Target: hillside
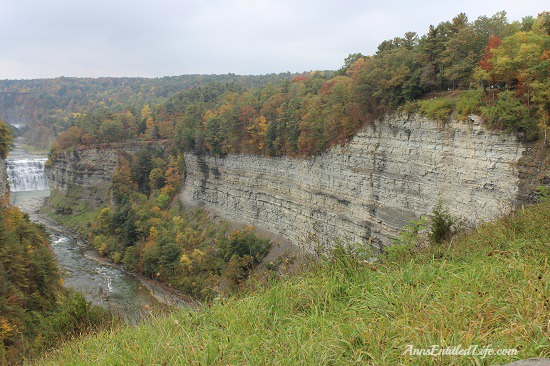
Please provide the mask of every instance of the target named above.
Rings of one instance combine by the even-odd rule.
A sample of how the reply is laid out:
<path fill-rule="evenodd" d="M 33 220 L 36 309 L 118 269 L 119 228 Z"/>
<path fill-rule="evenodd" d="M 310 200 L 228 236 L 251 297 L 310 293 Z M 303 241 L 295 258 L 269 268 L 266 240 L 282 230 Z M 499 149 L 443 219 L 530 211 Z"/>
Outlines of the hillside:
<path fill-rule="evenodd" d="M 384 365 L 407 364 L 423 365 L 502 364 L 518 359 L 550 356 L 549 305 L 550 293 L 548 263 L 550 236 L 550 203 L 544 203 L 493 223 L 486 224 L 470 233 L 439 245 L 398 247 L 374 265 L 366 264 L 342 250 L 335 250 L 333 260 L 318 265 L 313 270 L 294 277 L 259 285 L 257 291 L 238 297 L 217 301 L 199 311 L 180 311 L 134 327 L 122 327 L 65 344 L 42 360 L 39 365 L 66 365 L 161 364 L 196 365 L 258 364 L 281 365 Z M 493 349 L 518 349 L 517 356 L 456 356 L 422 357 L 402 355 L 409 343 L 417 348 L 461 346 L 467 348 L 472 345 L 489 346 Z"/>
<path fill-rule="evenodd" d="M 30 144 L 47 148 L 55 139 L 58 133 L 64 131 L 74 124 L 75 116 L 93 113 L 107 108 L 114 113 L 141 110 L 146 104 L 155 105 L 165 102 L 171 94 L 208 85 L 230 85 L 236 89 L 260 87 L 270 82 L 276 83 L 294 76 L 288 73 L 255 76 L 243 76 L 231 74 L 221 75 L 186 75 L 158 78 L 117 78 L 113 77 L 93 78 L 62 77 L 50 79 L 16 80 L 0 80 L 0 118 L 11 124 L 24 126 L 25 136 Z"/>

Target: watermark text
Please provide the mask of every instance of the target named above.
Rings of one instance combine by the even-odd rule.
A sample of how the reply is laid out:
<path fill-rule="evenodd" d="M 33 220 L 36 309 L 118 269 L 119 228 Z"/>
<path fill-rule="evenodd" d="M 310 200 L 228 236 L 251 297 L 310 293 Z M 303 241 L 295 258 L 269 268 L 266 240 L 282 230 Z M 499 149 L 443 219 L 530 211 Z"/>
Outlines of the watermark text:
<path fill-rule="evenodd" d="M 503 348 L 496 349 L 489 345 L 484 346 L 476 345 L 471 345 L 465 348 L 461 345 L 446 347 L 442 347 L 439 345 L 432 345 L 427 348 L 417 348 L 413 345 L 406 345 L 402 355 L 419 356 L 429 356 L 433 357 L 444 356 L 477 356 L 484 358 L 494 356 L 513 356 L 518 355 L 519 350 L 514 348 L 509 349 Z"/>

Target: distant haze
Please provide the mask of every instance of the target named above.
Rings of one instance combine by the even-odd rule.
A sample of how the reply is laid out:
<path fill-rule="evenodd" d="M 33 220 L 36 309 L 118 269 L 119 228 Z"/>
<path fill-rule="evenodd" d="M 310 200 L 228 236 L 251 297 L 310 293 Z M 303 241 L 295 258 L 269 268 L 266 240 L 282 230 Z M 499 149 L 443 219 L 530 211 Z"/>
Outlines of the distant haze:
<path fill-rule="evenodd" d="M 424 0 L 420 1 L 318 0 L 232 0 L 177 1 L 105 0 L 84 1 L 66 0 L 0 0 L 0 79 L 25 79 L 64 76 L 94 77 L 105 76 L 134 76 L 155 77 L 186 74 L 220 74 L 224 73 L 257 74 L 339 69 L 348 53 L 373 54 L 381 41 L 401 35 L 410 30 L 424 35 L 430 25 L 451 19 L 461 12 L 465 12 L 471 22 L 481 15 L 490 16 L 499 11 L 506 10 L 509 20 L 518 20 L 527 15 L 537 16 L 549 3 L 541 0 L 517 1 L 506 0 L 464 1 Z"/>

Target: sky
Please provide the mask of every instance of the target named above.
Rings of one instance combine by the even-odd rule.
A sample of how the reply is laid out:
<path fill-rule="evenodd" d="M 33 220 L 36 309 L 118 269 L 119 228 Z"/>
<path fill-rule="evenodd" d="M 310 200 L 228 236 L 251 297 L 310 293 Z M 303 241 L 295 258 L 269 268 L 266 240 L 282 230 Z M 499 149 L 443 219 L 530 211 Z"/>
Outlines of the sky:
<path fill-rule="evenodd" d="M 519 20 L 528 15 L 536 16 L 541 12 L 549 9 L 547 0 L 483 0 L 443 1 L 426 0 L 408 1 L 384 0 L 193 0 L 154 0 L 0 0 L 0 79 L 26 79 L 65 76 L 87 77 L 118 76 L 160 77 L 187 74 L 259 74 L 316 70 L 334 70 L 341 67 L 346 56 L 351 53 L 374 54 L 379 43 L 410 31 L 425 34 L 430 24 L 434 25 L 451 19 L 461 12 L 465 12 L 471 22 L 482 15 L 490 16 L 499 11 L 506 10 L 509 20 Z"/>

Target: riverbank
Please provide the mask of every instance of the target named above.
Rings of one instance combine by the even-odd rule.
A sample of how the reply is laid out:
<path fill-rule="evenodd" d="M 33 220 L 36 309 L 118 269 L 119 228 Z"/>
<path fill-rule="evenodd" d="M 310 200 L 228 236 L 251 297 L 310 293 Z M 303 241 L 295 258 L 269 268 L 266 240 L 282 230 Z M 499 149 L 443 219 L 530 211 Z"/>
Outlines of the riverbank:
<path fill-rule="evenodd" d="M 74 233 L 70 230 L 44 215 L 39 211 L 48 197 L 32 197 L 20 200 L 17 204 L 23 212 L 28 214 L 32 221 L 43 224 L 51 230 L 75 240 L 79 246 L 83 249 L 85 257 L 98 263 L 104 266 L 111 266 L 137 279 L 149 292 L 158 302 L 169 308 L 178 307 L 182 307 L 186 308 L 199 306 L 198 302 L 190 297 L 166 285 L 154 280 L 138 274 L 127 271 L 121 264 L 113 263 L 110 259 L 100 256 L 97 252 L 88 249 L 86 244 Z M 149 311 L 148 307 L 144 308 Z"/>

